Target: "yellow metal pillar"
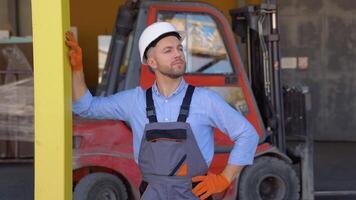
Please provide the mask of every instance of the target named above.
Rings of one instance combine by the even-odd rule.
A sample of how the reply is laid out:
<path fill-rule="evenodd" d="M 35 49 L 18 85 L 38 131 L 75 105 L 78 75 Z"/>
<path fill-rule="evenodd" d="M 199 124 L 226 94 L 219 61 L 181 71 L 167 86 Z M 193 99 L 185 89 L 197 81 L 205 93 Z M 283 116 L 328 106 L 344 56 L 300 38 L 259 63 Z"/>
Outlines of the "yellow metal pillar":
<path fill-rule="evenodd" d="M 67 48 L 64 42 L 64 35 L 65 31 L 69 30 L 69 0 L 32 0 L 33 45 L 34 54 L 35 122 L 35 200 L 72 200 L 72 119 L 71 104 L 72 100 L 71 93 L 71 74 L 67 54 Z"/>

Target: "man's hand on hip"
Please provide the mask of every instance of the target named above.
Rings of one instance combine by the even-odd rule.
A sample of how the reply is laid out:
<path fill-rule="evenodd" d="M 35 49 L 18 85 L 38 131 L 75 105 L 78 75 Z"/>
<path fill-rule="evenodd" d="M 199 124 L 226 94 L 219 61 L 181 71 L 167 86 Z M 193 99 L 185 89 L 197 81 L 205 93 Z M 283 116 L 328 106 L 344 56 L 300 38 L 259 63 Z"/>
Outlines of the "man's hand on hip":
<path fill-rule="evenodd" d="M 196 196 L 200 198 L 200 200 L 203 200 L 207 198 L 213 194 L 222 192 L 228 188 L 230 184 L 228 180 L 224 175 L 220 174 L 215 174 L 208 172 L 209 173 L 205 176 L 197 176 L 192 178 L 192 182 L 201 182 L 196 186 L 194 187 L 192 191 Z"/>

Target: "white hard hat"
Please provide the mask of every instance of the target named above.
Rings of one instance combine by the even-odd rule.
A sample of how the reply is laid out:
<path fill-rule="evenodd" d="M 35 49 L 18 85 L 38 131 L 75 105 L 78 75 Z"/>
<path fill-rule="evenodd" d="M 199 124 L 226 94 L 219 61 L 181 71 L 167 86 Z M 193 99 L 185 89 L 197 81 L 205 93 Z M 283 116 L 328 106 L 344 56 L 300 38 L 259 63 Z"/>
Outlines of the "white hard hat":
<path fill-rule="evenodd" d="M 174 25 L 171 24 L 167 22 L 155 22 L 149 26 L 145 28 L 145 29 L 142 33 L 139 39 L 139 46 L 140 56 L 142 64 L 147 64 L 146 59 L 144 55 L 145 52 L 147 47 L 154 41 L 161 36 L 167 33 L 177 33 L 180 37 L 180 41 L 184 41 L 183 40 L 185 36 L 185 33 L 181 31 L 177 31 Z"/>

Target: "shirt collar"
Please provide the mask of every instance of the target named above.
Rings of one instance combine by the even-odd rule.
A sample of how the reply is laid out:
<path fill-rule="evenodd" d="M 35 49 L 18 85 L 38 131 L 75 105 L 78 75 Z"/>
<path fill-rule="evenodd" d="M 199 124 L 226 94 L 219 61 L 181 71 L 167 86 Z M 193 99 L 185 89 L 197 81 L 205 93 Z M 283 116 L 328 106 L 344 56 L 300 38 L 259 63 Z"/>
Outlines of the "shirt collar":
<path fill-rule="evenodd" d="M 169 96 L 165 98 L 169 98 L 178 94 L 187 86 L 187 84 L 184 79 L 183 77 L 179 85 L 176 89 L 170 96 Z M 159 96 L 164 96 L 158 91 L 158 87 L 156 81 L 155 81 L 152 87 L 153 90 L 155 94 Z"/>

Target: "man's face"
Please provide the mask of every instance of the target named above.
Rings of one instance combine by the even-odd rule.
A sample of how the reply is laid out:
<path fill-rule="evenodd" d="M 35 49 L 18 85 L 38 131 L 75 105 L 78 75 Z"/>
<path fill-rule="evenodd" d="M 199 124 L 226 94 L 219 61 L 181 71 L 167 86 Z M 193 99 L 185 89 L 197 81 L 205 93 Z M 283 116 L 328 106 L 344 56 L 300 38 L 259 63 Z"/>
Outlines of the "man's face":
<path fill-rule="evenodd" d="M 169 36 L 162 39 L 157 43 L 155 47 L 150 49 L 147 54 L 147 62 L 154 70 L 157 76 L 162 75 L 175 79 L 180 77 L 184 74 L 186 66 L 185 65 L 185 59 L 182 46 L 180 41 L 177 37 L 173 36 Z"/>

